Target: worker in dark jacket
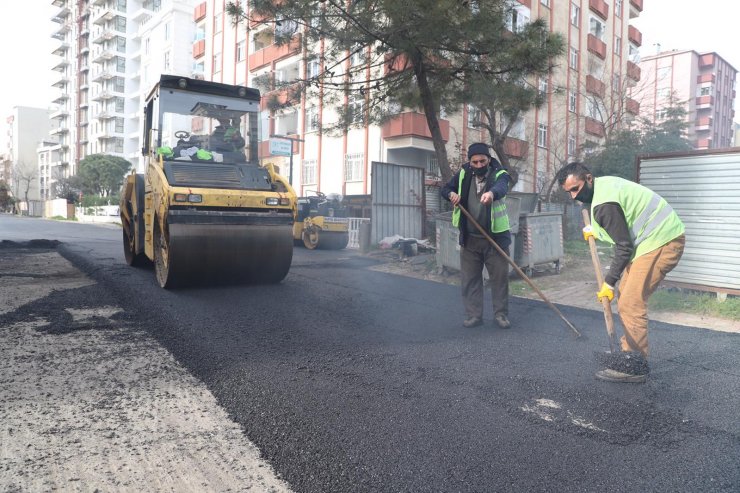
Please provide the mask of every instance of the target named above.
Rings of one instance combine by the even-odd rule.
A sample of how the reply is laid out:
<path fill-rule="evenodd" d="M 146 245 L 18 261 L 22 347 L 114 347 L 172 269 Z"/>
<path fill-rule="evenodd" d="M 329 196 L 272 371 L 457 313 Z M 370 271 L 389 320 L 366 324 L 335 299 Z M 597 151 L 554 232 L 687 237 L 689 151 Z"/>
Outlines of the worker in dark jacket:
<path fill-rule="evenodd" d="M 597 372 L 596 377 L 607 381 L 640 383 L 646 380 L 649 369 L 647 362 L 648 352 L 648 318 L 647 309 L 648 299 L 668 273 L 677 265 L 683 253 L 685 244 L 684 225 L 678 216 L 665 199 L 648 188 L 628 180 L 612 176 L 594 178 L 589 169 L 581 163 L 570 163 L 558 172 L 558 183 L 572 198 L 590 206 L 592 226 L 584 228 L 584 239 L 591 237 L 615 245 L 615 256 L 597 294 L 597 299 L 607 298 L 610 302 L 614 297 L 615 286 L 619 280 L 618 310 L 625 332 L 621 340 L 622 353 L 613 356 L 605 369 Z"/>
<path fill-rule="evenodd" d="M 442 197 L 448 200 L 455 206 L 462 205 L 507 255 L 511 240 L 508 217 L 504 200 L 509 188 L 510 176 L 497 160 L 491 157 L 488 144 L 474 143 L 468 147 L 468 161 L 440 191 Z M 482 272 L 484 265 L 488 272 L 491 288 L 495 323 L 502 328 L 509 328 L 511 324 L 508 318 L 508 262 L 466 217 L 457 206 L 453 212 L 452 223 L 459 228 L 462 297 L 466 316 L 463 324 L 466 328 L 483 324 L 483 283 Z"/>

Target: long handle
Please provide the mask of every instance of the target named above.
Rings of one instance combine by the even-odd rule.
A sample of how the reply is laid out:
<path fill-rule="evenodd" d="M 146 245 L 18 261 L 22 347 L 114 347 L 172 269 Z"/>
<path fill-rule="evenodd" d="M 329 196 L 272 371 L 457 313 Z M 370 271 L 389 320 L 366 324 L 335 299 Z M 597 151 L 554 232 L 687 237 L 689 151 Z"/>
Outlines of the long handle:
<path fill-rule="evenodd" d="M 601 298 L 608 337 L 611 352 L 613 353 L 618 350 L 614 328 L 613 316 L 610 301 L 606 298 Z M 603 284 L 604 280 L 596 247 L 596 243 L 594 237 L 589 237 L 588 240 L 592 260 L 596 275 L 599 290 Z M 590 226 L 590 220 L 589 213 L 586 209 L 582 209 L 582 214 L 585 226 Z"/>
<path fill-rule="evenodd" d="M 537 293 L 547 304 L 568 326 L 575 334 L 577 338 L 581 336 L 580 332 L 568 321 L 556 306 L 552 304 L 546 296 L 541 291 L 525 274 L 506 253 L 486 232 L 480 225 L 462 205 L 458 203 L 457 205 L 467 218 L 481 233 L 512 266 L 519 276 L 533 289 L 537 292 Z"/>

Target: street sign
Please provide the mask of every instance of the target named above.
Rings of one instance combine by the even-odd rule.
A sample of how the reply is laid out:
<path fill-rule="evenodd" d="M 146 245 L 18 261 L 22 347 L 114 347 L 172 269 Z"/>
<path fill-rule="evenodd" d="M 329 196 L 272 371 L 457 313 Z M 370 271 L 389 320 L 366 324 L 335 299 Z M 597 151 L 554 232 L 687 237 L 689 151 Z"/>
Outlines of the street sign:
<path fill-rule="evenodd" d="M 269 141 L 269 150 L 271 155 L 282 156 L 292 156 L 292 142 L 288 140 L 272 138 Z"/>

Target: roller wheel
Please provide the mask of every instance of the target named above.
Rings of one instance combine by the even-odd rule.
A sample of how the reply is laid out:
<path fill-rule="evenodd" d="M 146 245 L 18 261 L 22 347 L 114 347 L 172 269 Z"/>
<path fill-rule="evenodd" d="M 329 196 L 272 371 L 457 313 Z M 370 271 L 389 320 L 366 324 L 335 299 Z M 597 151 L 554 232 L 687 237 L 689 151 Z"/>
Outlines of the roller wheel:
<path fill-rule="evenodd" d="M 349 237 L 348 233 L 330 232 L 323 232 L 321 239 L 321 243 L 319 248 L 329 250 L 339 250 L 344 249 L 348 245 Z"/>
<path fill-rule="evenodd" d="M 171 270 L 171 259 L 169 255 L 169 246 L 166 238 L 161 232 L 158 219 L 155 218 L 154 237 L 154 256 L 155 272 L 157 280 L 162 288 L 172 288 L 175 284 Z"/>
<path fill-rule="evenodd" d="M 147 260 L 145 255 L 135 253 L 135 243 L 134 239 L 136 232 L 134 220 L 129 207 L 129 217 L 132 217 L 129 223 L 128 232 L 125 227 L 122 229 L 123 233 L 123 245 L 125 260 L 129 266 L 138 267 L 145 265 Z M 122 222 L 126 220 L 121 214 Z"/>
<path fill-rule="evenodd" d="M 308 249 L 313 250 L 317 248 L 319 244 L 319 232 L 318 228 L 313 227 L 304 230 L 302 235 L 303 239 L 304 246 Z"/>

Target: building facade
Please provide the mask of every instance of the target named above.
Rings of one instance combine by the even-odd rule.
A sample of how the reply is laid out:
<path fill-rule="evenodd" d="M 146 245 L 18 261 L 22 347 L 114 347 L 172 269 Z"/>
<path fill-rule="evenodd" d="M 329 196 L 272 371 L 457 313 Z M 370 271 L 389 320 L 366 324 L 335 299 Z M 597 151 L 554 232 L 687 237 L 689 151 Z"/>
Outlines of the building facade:
<path fill-rule="evenodd" d="M 15 197 L 24 201 L 26 197 L 30 200 L 40 200 L 40 191 L 44 184 L 41 180 L 41 175 L 37 163 L 37 149 L 43 140 L 47 139 L 51 128 L 50 111 L 46 109 L 21 106 L 13 107 L 12 114 L 6 118 L 6 135 L 7 149 L 5 149 L 6 161 L 9 165 L 9 178 L 8 182 Z"/>
<path fill-rule="evenodd" d="M 658 122 L 665 117 L 665 109 L 673 98 L 686 107 L 689 126 L 688 137 L 695 149 L 709 149 L 731 147 L 734 137 L 734 103 L 736 95 L 735 82 L 737 70 L 716 53 L 699 53 L 690 50 L 662 52 L 643 58 L 640 64 L 644 82 L 640 91 L 640 98 L 643 103 L 641 115 L 653 123 Z"/>

